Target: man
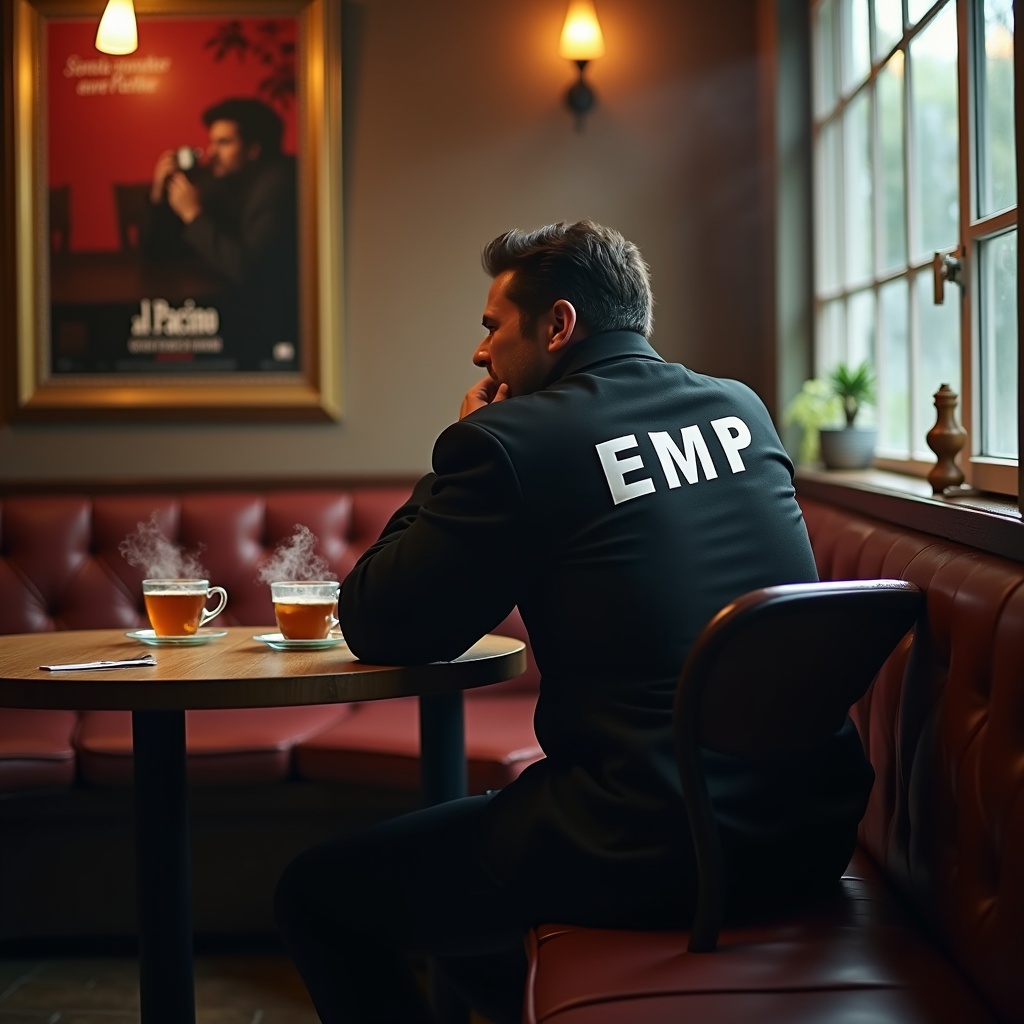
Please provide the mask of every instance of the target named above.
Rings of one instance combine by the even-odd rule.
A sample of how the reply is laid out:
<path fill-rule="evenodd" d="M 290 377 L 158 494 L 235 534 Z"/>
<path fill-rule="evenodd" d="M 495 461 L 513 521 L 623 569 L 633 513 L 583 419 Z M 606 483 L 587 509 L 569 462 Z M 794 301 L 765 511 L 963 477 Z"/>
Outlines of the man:
<path fill-rule="evenodd" d="M 339 607 L 342 630 L 356 655 L 369 661 L 411 663 L 455 658 L 518 604 L 542 675 L 534 725 L 545 756 L 502 790 L 419 812 L 303 854 L 284 875 L 277 896 L 278 922 L 324 1022 L 430 1020 L 403 966 L 405 954 L 432 954 L 481 1011 L 498 1022 L 518 1021 L 524 975 L 523 934 L 543 920 L 626 927 L 685 925 L 693 912 L 696 872 L 673 752 L 671 713 L 675 684 L 693 638 L 716 611 L 744 592 L 766 585 L 816 580 L 815 566 L 792 484 L 792 467 L 763 404 L 748 387 L 664 362 L 647 341 L 653 325 L 648 270 L 637 248 L 613 230 L 582 222 L 506 233 L 484 248 L 483 263 L 492 279 L 474 362 L 488 372 L 463 399 L 460 417 L 435 442 L 433 467 L 343 583 Z M 727 858 L 738 868 L 753 864 L 778 893 L 813 896 L 835 882 L 848 862 L 872 776 L 850 722 L 818 758 L 753 766 L 718 757 L 708 763 Z M 754 910 L 759 892 L 740 889 L 734 911 Z"/>
<path fill-rule="evenodd" d="M 193 257 L 219 278 L 225 288 L 216 301 L 226 356 L 237 370 L 295 369 L 298 329 L 297 268 L 297 189 L 294 157 L 282 153 L 283 122 L 276 112 L 256 98 L 228 98 L 206 109 L 201 117 L 209 133 L 204 165 L 182 167 L 180 150 L 166 150 L 156 161 L 150 195 L 150 216 L 141 241 L 144 254 L 155 263 Z"/>

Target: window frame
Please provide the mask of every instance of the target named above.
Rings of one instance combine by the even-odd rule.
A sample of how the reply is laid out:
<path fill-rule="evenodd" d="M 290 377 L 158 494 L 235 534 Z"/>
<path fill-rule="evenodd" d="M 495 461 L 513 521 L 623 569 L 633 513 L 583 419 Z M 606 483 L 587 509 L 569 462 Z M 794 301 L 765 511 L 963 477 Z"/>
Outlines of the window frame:
<path fill-rule="evenodd" d="M 913 27 L 907 28 L 907 2 L 902 2 L 903 30 L 890 46 L 878 52 L 874 0 L 865 0 L 870 64 L 866 77 L 847 87 L 842 58 L 852 48 L 839 37 L 853 4 L 841 0 L 816 0 L 809 9 L 811 154 L 813 188 L 812 237 L 816 246 L 811 293 L 812 312 L 812 362 L 819 376 L 823 369 L 818 358 L 824 347 L 820 332 L 826 306 L 839 297 L 846 312 L 852 297 L 865 288 L 875 297 L 875 366 L 880 372 L 881 314 L 878 297 L 884 285 L 896 279 L 907 282 L 907 344 L 910 350 L 910 453 L 908 458 L 876 457 L 875 466 L 911 476 L 926 477 L 935 461 L 915 456 L 914 448 L 924 448 L 915 426 L 922 414 L 921 380 L 913 374 L 917 355 L 918 316 L 913 292 L 919 275 L 933 273 L 930 259 L 912 257 L 912 213 L 905 209 L 906 248 L 904 261 L 896 268 L 881 269 L 881 206 L 876 193 L 883 180 L 880 169 L 880 137 L 877 100 L 879 75 L 897 51 L 908 52 L 911 40 L 927 28 L 949 2 L 955 9 L 957 39 L 958 193 L 960 197 L 956 248 L 945 250 L 959 258 L 963 269 L 960 290 L 960 420 L 968 436 L 958 461 L 970 487 L 1022 499 L 1024 474 L 1019 456 L 1024 446 L 1024 367 L 1020 348 L 1023 269 L 1018 255 L 1017 298 L 1017 424 L 1018 458 L 1014 460 L 984 457 L 974 453 L 981 426 L 981 412 L 975 382 L 979 379 L 980 337 L 979 322 L 980 308 L 979 245 L 1006 230 L 1016 230 L 1019 245 L 1018 208 L 1022 188 L 1021 77 L 1017 56 L 1022 30 L 1014 13 L 1014 75 L 1017 180 L 1016 205 L 991 215 L 979 216 L 976 177 L 979 64 L 984 54 L 982 4 L 973 0 L 935 0 Z M 850 104 L 866 90 L 871 98 L 872 242 L 875 259 L 867 280 L 851 281 L 842 263 L 848 247 L 845 212 L 832 218 L 838 234 L 839 266 L 835 268 L 836 280 L 822 286 L 822 205 L 826 192 L 838 193 L 843 204 L 847 163 L 840 139 L 835 185 L 822 186 L 823 132 L 829 125 L 842 136 L 843 117 Z M 915 187 L 911 178 L 912 83 L 903 93 L 903 190 L 907 197 Z M 824 104 L 822 100 L 826 60 L 818 51 L 819 21 L 825 11 L 834 27 L 830 42 L 834 95 Z"/>

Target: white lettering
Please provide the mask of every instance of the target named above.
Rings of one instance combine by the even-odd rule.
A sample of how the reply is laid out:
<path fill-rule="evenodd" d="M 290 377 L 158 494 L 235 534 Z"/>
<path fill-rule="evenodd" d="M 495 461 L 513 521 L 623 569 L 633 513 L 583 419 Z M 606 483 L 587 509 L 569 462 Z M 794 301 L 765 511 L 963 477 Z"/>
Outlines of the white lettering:
<path fill-rule="evenodd" d="M 751 445 L 751 432 L 744 421 L 734 416 L 729 416 L 710 421 L 716 433 L 729 462 L 733 474 L 745 471 L 745 465 L 737 452 Z"/>
<path fill-rule="evenodd" d="M 131 334 L 136 337 L 147 337 L 153 335 L 161 335 L 178 337 L 200 335 L 215 336 L 219 329 L 219 311 L 214 307 L 197 307 L 193 298 L 186 299 L 181 307 L 173 307 L 163 298 L 142 298 L 140 302 L 140 312 L 131 318 Z"/>
<path fill-rule="evenodd" d="M 638 455 L 619 460 L 617 456 L 619 452 L 637 448 L 636 435 L 630 434 L 596 444 L 595 447 L 613 499 L 613 503 L 617 504 L 655 491 L 653 480 L 646 478 L 629 483 L 625 481 L 625 474 L 643 468 L 643 459 Z"/>
<path fill-rule="evenodd" d="M 75 90 L 77 96 L 103 96 L 121 94 L 152 94 L 158 91 L 161 83 L 160 76 L 166 75 L 171 69 L 172 59 L 166 56 L 128 57 L 116 58 L 112 61 L 106 57 L 94 59 L 83 59 L 77 55 L 70 55 L 66 60 L 62 73 L 64 77 L 76 79 Z"/>
<path fill-rule="evenodd" d="M 65 63 L 63 73 L 64 77 L 74 77 L 105 76 L 110 74 L 112 67 L 111 61 L 105 57 L 94 59 L 84 60 L 77 55 L 69 55 Z"/>
<path fill-rule="evenodd" d="M 115 57 L 114 63 L 120 72 L 127 74 L 164 74 L 168 72 L 172 64 L 171 58 L 154 55 L 143 57 Z"/>
<path fill-rule="evenodd" d="M 709 482 L 718 478 L 718 473 L 705 438 L 699 426 L 693 424 L 680 428 L 681 449 L 667 431 L 649 431 L 648 436 L 660 463 L 668 488 L 673 489 L 681 487 L 680 471 L 689 484 L 699 484 L 702 470 L 705 479 Z M 656 492 L 654 480 L 648 477 L 626 482 L 625 475 L 645 468 L 641 454 L 620 458 L 620 453 L 639 449 L 635 434 L 629 434 L 596 444 L 596 449 L 614 504 Z M 744 472 L 746 468 L 739 452 L 751 445 L 752 435 L 746 423 L 736 416 L 725 416 L 710 422 L 733 474 Z"/>
<path fill-rule="evenodd" d="M 109 83 L 106 79 L 98 80 L 83 79 L 78 81 L 75 85 L 75 92 L 77 96 L 107 95 L 109 92 Z"/>
<path fill-rule="evenodd" d="M 135 315 L 131 319 L 131 332 L 132 336 L 149 336 L 151 333 L 151 316 L 150 301 L 147 297 L 140 300 L 140 313 Z"/>
<path fill-rule="evenodd" d="M 697 463 L 698 459 L 708 481 L 718 477 L 707 445 L 697 425 L 681 428 L 682 452 L 674 443 L 668 432 L 650 432 L 649 436 L 657 454 L 670 489 L 682 486 L 675 466 L 682 471 L 688 483 L 693 484 L 698 482 L 699 474 Z"/>

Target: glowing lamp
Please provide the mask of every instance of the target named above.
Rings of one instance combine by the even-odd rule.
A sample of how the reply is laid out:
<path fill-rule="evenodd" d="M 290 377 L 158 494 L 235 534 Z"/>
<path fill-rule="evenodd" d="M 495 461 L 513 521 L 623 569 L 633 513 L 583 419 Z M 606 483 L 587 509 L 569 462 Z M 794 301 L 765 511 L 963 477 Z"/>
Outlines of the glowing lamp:
<path fill-rule="evenodd" d="M 120 55 L 134 52 L 138 46 L 137 24 L 133 0 L 108 0 L 98 26 L 95 42 L 96 50 L 113 55 Z"/>

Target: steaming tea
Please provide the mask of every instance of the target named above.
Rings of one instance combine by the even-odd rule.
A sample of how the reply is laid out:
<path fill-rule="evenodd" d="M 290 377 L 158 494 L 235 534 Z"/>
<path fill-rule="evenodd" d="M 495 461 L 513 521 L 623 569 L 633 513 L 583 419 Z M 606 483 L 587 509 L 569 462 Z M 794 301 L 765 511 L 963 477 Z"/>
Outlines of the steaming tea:
<path fill-rule="evenodd" d="M 156 636 L 193 636 L 199 629 L 223 610 L 227 602 L 227 593 L 222 587 L 210 587 L 208 579 L 155 579 L 143 581 L 143 594 L 148 617 Z M 215 596 L 219 599 L 217 605 L 211 609 L 206 608 L 207 599 Z"/>
<path fill-rule="evenodd" d="M 326 638 L 338 622 L 336 615 L 339 584 L 335 581 L 286 581 L 271 583 L 272 596 L 278 629 L 287 640 L 312 640 Z"/>

